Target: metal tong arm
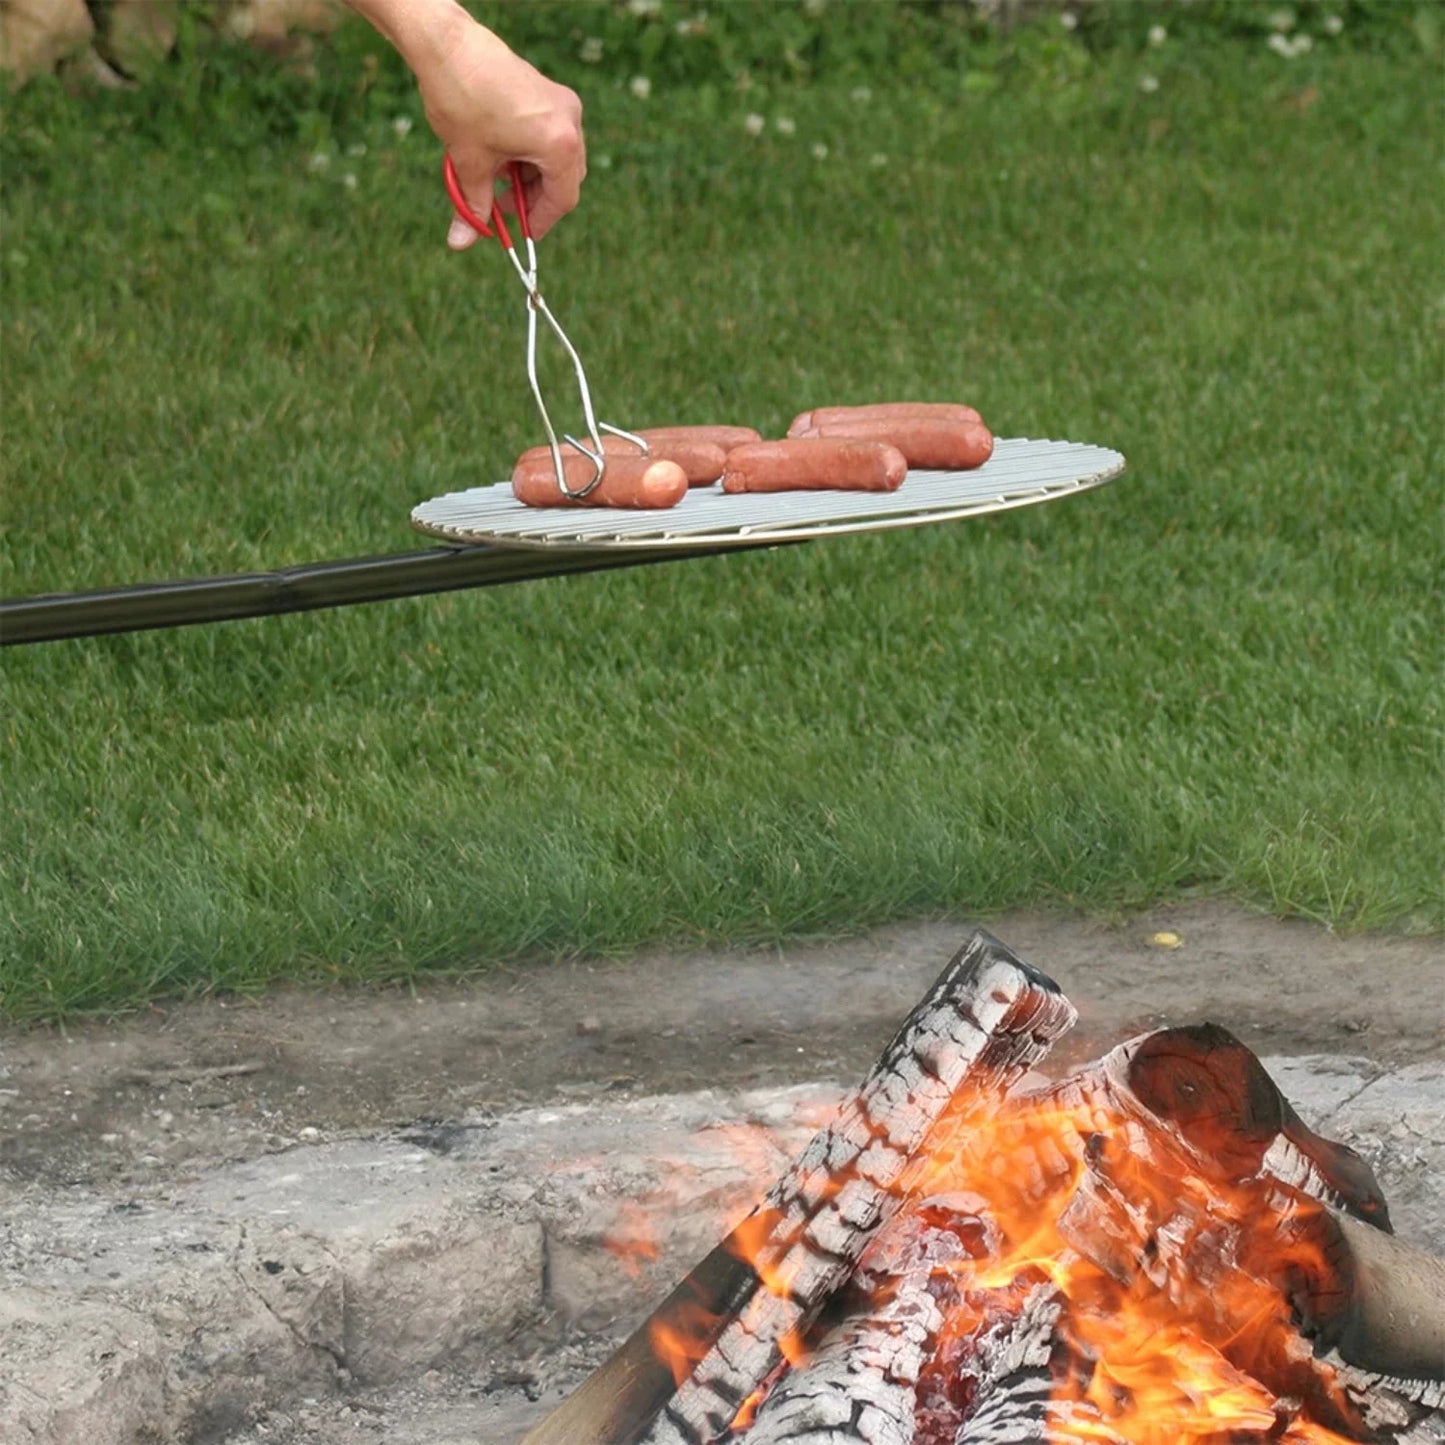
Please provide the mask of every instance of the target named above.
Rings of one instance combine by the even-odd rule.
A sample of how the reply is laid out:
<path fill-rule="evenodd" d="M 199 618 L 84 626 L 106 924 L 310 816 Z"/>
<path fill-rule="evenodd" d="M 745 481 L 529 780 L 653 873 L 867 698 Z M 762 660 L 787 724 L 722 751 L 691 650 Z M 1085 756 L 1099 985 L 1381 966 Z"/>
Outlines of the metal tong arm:
<path fill-rule="evenodd" d="M 494 198 L 489 223 L 477 215 L 466 200 L 449 154 L 444 156 L 443 175 L 448 194 L 458 215 L 484 237 L 495 237 L 506 252 L 528 295 L 527 371 L 529 383 L 552 455 L 558 485 L 565 496 L 575 500 L 585 499 L 602 483 L 606 463 L 601 434 L 602 430 L 634 440 L 645 454 L 646 443 L 624 430 L 599 423 L 594 412 L 588 381 L 578 353 L 543 297 L 538 286 L 536 247 L 532 238 L 519 166 L 514 161 L 508 168 L 518 223 L 526 253 L 526 263 L 520 258 L 499 203 Z M 571 488 L 566 479 L 561 443 L 553 426 L 537 372 L 538 320 L 540 314 L 570 359 L 581 400 L 590 446 L 565 432 L 562 439 L 594 463 L 594 476 L 580 489 Z"/>

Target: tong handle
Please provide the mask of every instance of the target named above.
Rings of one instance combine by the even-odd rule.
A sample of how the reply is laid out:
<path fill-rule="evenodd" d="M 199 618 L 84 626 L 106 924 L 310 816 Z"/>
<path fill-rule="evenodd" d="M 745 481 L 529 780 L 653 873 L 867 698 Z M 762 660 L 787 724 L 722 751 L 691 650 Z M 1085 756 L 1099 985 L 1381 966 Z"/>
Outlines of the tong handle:
<path fill-rule="evenodd" d="M 502 246 L 510 252 L 513 248 L 513 242 L 498 202 L 494 198 L 489 222 L 479 217 L 466 200 L 450 154 L 444 154 L 443 177 L 448 194 L 459 217 L 484 237 L 496 236 Z M 531 240 L 531 234 L 519 164 L 515 161 L 508 164 L 508 171 L 522 235 L 526 240 Z"/>

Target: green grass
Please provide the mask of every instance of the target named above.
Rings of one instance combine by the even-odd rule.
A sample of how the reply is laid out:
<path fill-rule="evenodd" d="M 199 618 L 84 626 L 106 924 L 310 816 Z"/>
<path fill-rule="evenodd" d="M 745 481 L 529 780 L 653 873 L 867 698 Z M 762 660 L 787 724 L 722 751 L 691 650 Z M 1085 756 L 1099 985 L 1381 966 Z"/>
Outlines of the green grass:
<path fill-rule="evenodd" d="M 392 979 L 528 956 L 824 933 L 900 917 L 1041 903 L 1105 912 L 1206 892 L 1343 927 L 1437 928 L 1440 920 L 1439 675 L 1440 93 L 1429 57 L 1324 48 L 1290 63 L 1254 44 L 1171 45 L 1154 54 L 1077 55 L 1000 87 L 826 83 L 731 91 L 660 86 L 646 104 L 607 84 L 587 96 L 593 170 L 584 205 L 542 248 L 549 297 L 584 352 L 604 415 L 628 424 L 734 419 L 774 430 L 812 404 L 916 395 L 969 399 L 1003 435 L 1065 436 L 1121 448 L 1130 471 L 1103 493 L 959 526 L 293 617 L 14 649 L 3 654 L 0 1001 L 13 1019 L 130 1007 L 159 994 L 301 980 Z M 409 549 L 415 501 L 499 476 L 535 433 L 520 365 L 522 311 L 512 270 L 490 248 L 449 256 L 435 150 L 421 127 L 399 140 L 384 110 L 279 128 L 241 88 L 215 118 L 157 137 L 124 97 L 74 108 L 24 94 L 9 107 L 4 142 L 4 593 L 15 595 Z M 794 120 L 797 134 L 745 135 L 748 111 Z"/>

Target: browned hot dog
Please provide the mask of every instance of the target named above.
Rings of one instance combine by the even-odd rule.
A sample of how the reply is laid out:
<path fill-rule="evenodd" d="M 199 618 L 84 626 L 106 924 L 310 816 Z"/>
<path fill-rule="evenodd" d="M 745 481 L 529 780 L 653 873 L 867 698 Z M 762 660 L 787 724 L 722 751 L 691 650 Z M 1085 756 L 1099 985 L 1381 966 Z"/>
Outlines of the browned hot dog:
<path fill-rule="evenodd" d="M 991 432 L 980 422 L 956 422 L 900 418 L 896 420 L 877 419 L 847 420 L 815 425 L 804 435 L 822 438 L 853 438 L 887 443 L 899 448 L 911 468 L 965 470 L 981 466 L 992 454 L 994 442 Z"/>
<path fill-rule="evenodd" d="M 839 489 L 843 490 L 894 491 L 906 476 L 907 464 L 903 454 L 893 446 L 871 440 L 812 438 L 761 442 L 738 447 L 729 452 L 721 485 L 725 493 Z"/>
<path fill-rule="evenodd" d="M 636 433 L 648 442 L 650 456 L 654 459 L 673 461 L 682 467 L 691 486 L 706 485 L 717 481 L 724 469 L 725 449 L 717 443 L 680 435 L 674 436 L 662 434 L 660 430 Z M 602 436 L 604 454 L 639 457 L 635 443 L 609 433 Z M 554 473 L 550 447 L 540 446 L 529 449 L 518 458 L 517 466 L 530 466 L 545 461 L 548 475 Z M 564 443 L 562 449 L 564 456 L 577 454 L 575 449 Z"/>
<path fill-rule="evenodd" d="M 687 473 L 674 461 L 649 457 L 607 454 L 603 480 L 585 499 L 568 498 L 556 481 L 553 461 L 549 452 L 540 461 L 518 464 L 512 475 L 512 487 L 515 497 L 526 505 L 537 507 L 568 506 L 599 506 L 634 509 L 660 509 L 675 506 L 688 491 Z M 569 487 L 582 489 L 596 475 L 593 462 L 578 452 L 564 458 L 564 472 Z"/>
<path fill-rule="evenodd" d="M 874 420 L 928 419 L 957 422 L 977 422 L 982 419 L 975 409 L 961 404 L 914 402 L 894 402 L 818 408 L 798 415 L 789 426 L 789 437 L 805 435 L 813 428 L 839 421 Z"/>

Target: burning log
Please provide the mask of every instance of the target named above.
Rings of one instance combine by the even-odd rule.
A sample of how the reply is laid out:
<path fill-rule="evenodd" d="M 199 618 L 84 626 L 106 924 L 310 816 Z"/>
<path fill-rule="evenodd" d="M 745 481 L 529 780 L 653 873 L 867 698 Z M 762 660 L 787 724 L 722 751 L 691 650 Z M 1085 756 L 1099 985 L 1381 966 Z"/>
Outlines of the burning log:
<path fill-rule="evenodd" d="M 895 1292 L 878 1309 L 853 1315 L 825 1338 L 803 1366 L 787 1371 L 764 1399 L 745 1435 L 750 1445 L 878 1445 L 884 1442 L 913 1440 L 917 1380 L 931 1353 L 931 1344 L 944 1320 L 925 1277 L 901 1280 Z"/>
<path fill-rule="evenodd" d="M 639 1441 L 701 1444 L 719 1438 L 751 1395 L 763 1386 L 852 1270 L 867 1243 L 907 1197 L 903 1180 L 967 1083 L 967 1096 L 1000 1095 L 1038 1060 L 1077 1017 L 1054 983 L 980 929 L 958 953 L 904 1023 L 860 1089 L 813 1140 L 750 1216 L 702 1261 L 605 1365 L 524 1439 L 523 1445 L 633 1445 Z"/>
<path fill-rule="evenodd" d="M 763 1401 L 745 1435 L 751 1445 L 857 1445 L 861 1442 L 910 1441 L 913 1437 L 917 1385 L 944 1320 L 954 1269 L 973 1255 L 970 1243 L 956 1227 L 957 1216 L 940 1211 L 933 1215 L 922 1212 L 903 1229 L 884 1228 L 869 1245 L 840 1304 L 841 1323 L 827 1329 L 806 1360 L 785 1373 Z"/>
<path fill-rule="evenodd" d="M 1312 1293 L 1295 1301 L 1309 1328 L 1353 1365 L 1401 1378 L 1445 1379 L 1445 1262 L 1392 1239 L 1387 1205 L 1371 1169 L 1355 1151 L 1315 1134 L 1304 1125 L 1253 1054 L 1221 1027 L 1207 1025 L 1161 1031 L 1117 1048 L 1095 1067 L 1111 1083 L 1114 1106 L 1163 1121 L 1191 1148 L 1193 1168 L 1225 1186 L 1259 1175 L 1331 1207 L 1328 1214 L 1305 1211 L 1303 1226 L 1328 1270 L 1312 1282 Z M 1282 1231 L 1288 1208 L 1275 1193 L 1276 1235 Z"/>
<path fill-rule="evenodd" d="M 983 1382 L 979 1395 L 983 1401 L 955 1433 L 952 1445 L 1043 1445 L 1061 1410 L 1054 1398 L 1052 1361 L 1056 1331 L 1063 1304 L 1057 1292 L 1049 1286 L 1039 1286 L 1027 1296 L 1018 1315 L 980 1340 L 975 1362 Z"/>

